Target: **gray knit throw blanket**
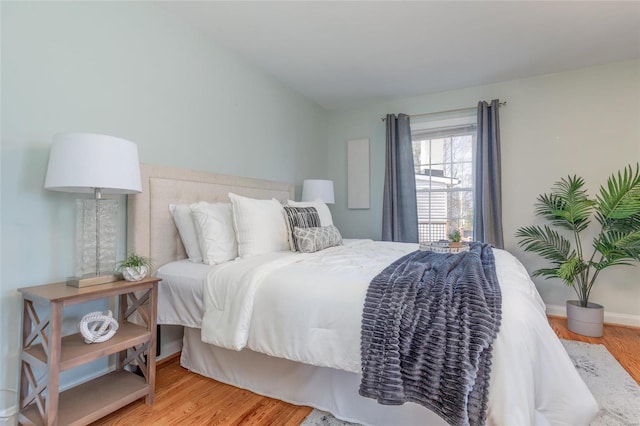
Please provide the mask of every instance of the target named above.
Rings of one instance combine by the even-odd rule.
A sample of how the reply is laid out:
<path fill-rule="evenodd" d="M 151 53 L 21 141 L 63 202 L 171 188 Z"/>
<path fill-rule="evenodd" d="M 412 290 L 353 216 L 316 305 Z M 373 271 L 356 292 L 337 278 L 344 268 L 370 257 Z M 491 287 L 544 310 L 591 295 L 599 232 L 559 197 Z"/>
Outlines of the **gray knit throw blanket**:
<path fill-rule="evenodd" d="M 360 395 L 378 400 L 379 404 L 398 405 L 411 401 L 427 407 L 452 425 L 481 425 L 486 423 L 488 394 L 493 341 L 498 332 L 501 316 L 501 295 L 495 270 L 495 258 L 489 244 L 472 243 L 469 251 L 456 254 L 443 254 L 426 251 L 416 251 L 397 260 L 372 280 L 368 289 L 364 306 L 362 328 L 362 377 Z"/>

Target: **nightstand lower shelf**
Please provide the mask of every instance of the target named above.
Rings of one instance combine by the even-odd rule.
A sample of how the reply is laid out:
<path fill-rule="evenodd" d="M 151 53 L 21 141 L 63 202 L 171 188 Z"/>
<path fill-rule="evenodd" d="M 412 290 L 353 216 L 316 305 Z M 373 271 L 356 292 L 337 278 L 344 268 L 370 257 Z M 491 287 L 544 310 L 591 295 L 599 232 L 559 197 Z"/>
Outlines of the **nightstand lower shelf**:
<path fill-rule="evenodd" d="M 90 344 L 86 344 L 80 333 L 73 334 L 62 338 L 62 346 L 60 358 L 60 371 L 64 371 L 77 366 L 145 343 L 150 340 L 151 334 L 146 327 L 139 326 L 128 322 L 124 322 L 113 337 L 106 342 Z M 40 343 L 32 346 L 28 349 L 24 350 L 24 357 L 30 356 L 41 363 L 42 365 L 46 365 L 47 359 L 47 355 L 44 347 Z"/>
<path fill-rule="evenodd" d="M 149 394 L 149 387 L 144 378 L 128 371 L 117 371 L 90 381 L 61 393 L 59 398 L 58 425 L 86 425 L 132 402 Z M 36 425 L 44 424 L 35 403 L 30 405 L 20 412 L 31 422 Z"/>

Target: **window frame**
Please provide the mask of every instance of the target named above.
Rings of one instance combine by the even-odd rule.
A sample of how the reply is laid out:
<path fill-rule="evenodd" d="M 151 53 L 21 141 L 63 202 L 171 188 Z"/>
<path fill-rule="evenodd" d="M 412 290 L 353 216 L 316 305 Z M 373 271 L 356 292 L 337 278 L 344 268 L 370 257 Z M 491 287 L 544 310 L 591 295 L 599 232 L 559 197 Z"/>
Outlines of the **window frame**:
<path fill-rule="evenodd" d="M 419 242 L 423 244 L 434 239 L 446 239 L 453 228 L 450 229 L 450 211 L 449 206 L 451 194 L 456 193 L 469 193 L 473 202 L 475 195 L 475 183 L 474 178 L 476 170 L 475 160 L 477 144 L 476 117 L 469 114 L 461 117 L 440 119 L 436 118 L 411 125 L 412 146 L 419 141 L 428 141 L 429 151 L 429 164 L 414 164 L 414 172 L 416 176 L 416 195 L 418 207 L 419 227 Z M 453 149 L 449 148 L 449 158 L 443 158 L 441 162 L 433 163 L 433 141 L 439 139 L 447 139 L 462 136 L 471 136 L 471 156 L 470 160 L 453 161 Z M 431 174 L 434 165 L 441 166 L 445 178 L 446 174 L 446 169 L 455 165 L 468 165 L 471 164 L 471 178 L 468 186 L 453 188 L 453 173 L 450 173 L 449 182 L 445 184 L 443 188 L 433 188 L 433 177 L 438 177 Z M 445 215 L 444 220 L 433 217 L 433 201 L 432 194 L 444 194 Z M 420 219 L 420 200 L 417 193 L 428 193 L 427 201 L 429 208 L 427 212 L 426 230 L 419 226 L 426 221 Z M 429 166 L 430 173 L 424 176 L 430 177 L 428 188 L 420 188 L 418 178 L 421 174 L 422 166 Z M 470 220 L 471 230 L 473 233 L 473 223 L 475 211 L 473 207 L 471 217 L 463 220 Z M 456 219 L 455 227 L 459 226 L 462 215 Z M 444 222 L 444 231 L 440 230 Z M 453 144 L 453 139 L 447 142 Z"/>

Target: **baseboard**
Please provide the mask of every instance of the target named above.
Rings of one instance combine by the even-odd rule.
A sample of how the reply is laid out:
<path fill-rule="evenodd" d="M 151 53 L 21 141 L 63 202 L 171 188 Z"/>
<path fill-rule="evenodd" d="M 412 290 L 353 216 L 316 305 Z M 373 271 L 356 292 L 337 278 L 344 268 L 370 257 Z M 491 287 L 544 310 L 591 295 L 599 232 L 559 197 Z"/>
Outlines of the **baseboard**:
<path fill-rule="evenodd" d="M 621 313 L 609 312 L 605 310 L 604 315 L 604 322 L 608 324 L 630 326 L 636 327 L 640 327 L 640 315 L 635 315 L 625 314 Z M 546 313 L 553 316 L 566 317 L 566 307 L 557 305 L 546 305 Z"/>
<path fill-rule="evenodd" d="M 166 342 L 162 342 L 161 353 L 157 359 L 162 360 L 175 354 L 182 350 L 182 339 Z"/>

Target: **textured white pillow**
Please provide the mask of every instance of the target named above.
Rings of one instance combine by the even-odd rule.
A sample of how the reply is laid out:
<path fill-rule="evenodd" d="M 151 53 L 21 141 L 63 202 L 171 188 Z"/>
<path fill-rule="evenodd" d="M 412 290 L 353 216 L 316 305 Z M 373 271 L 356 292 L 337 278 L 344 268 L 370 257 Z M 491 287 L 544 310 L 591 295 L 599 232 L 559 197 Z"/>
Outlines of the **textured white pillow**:
<path fill-rule="evenodd" d="M 260 200 L 229 193 L 229 197 L 233 206 L 233 216 L 239 255 L 244 258 L 266 253 L 289 250 L 288 235 L 283 208 L 277 200 Z"/>
<path fill-rule="evenodd" d="M 198 202 L 189 206 L 197 234 L 200 250 L 204 263 L 210 265 L 219 264 L 236 258 L 238 254 L 237 246 L 233 224 L 232 206 L 228 203 L 216 203 Z"/>
<path fill-rule="evenodd" d="M 332 216 L 330 211 L 328 207 L 323 201 L 319 200 L 312 201 L 298 202 L 292 200 L 288 200 L 287 205 L 294 207 L 315 207 L 320 217 L 321 226 L 333 226 Z"/>
<path fill-rule="evenodd" d="M 189 260 L 196 263 L 201 263 L 203 258 L 201 253 L 194 221 L 191 215 L 191 210 L 189 205 L 183 204 L 185 205 L 170 204 L 169 207 L 170 212 L 173 218 Z"/>

